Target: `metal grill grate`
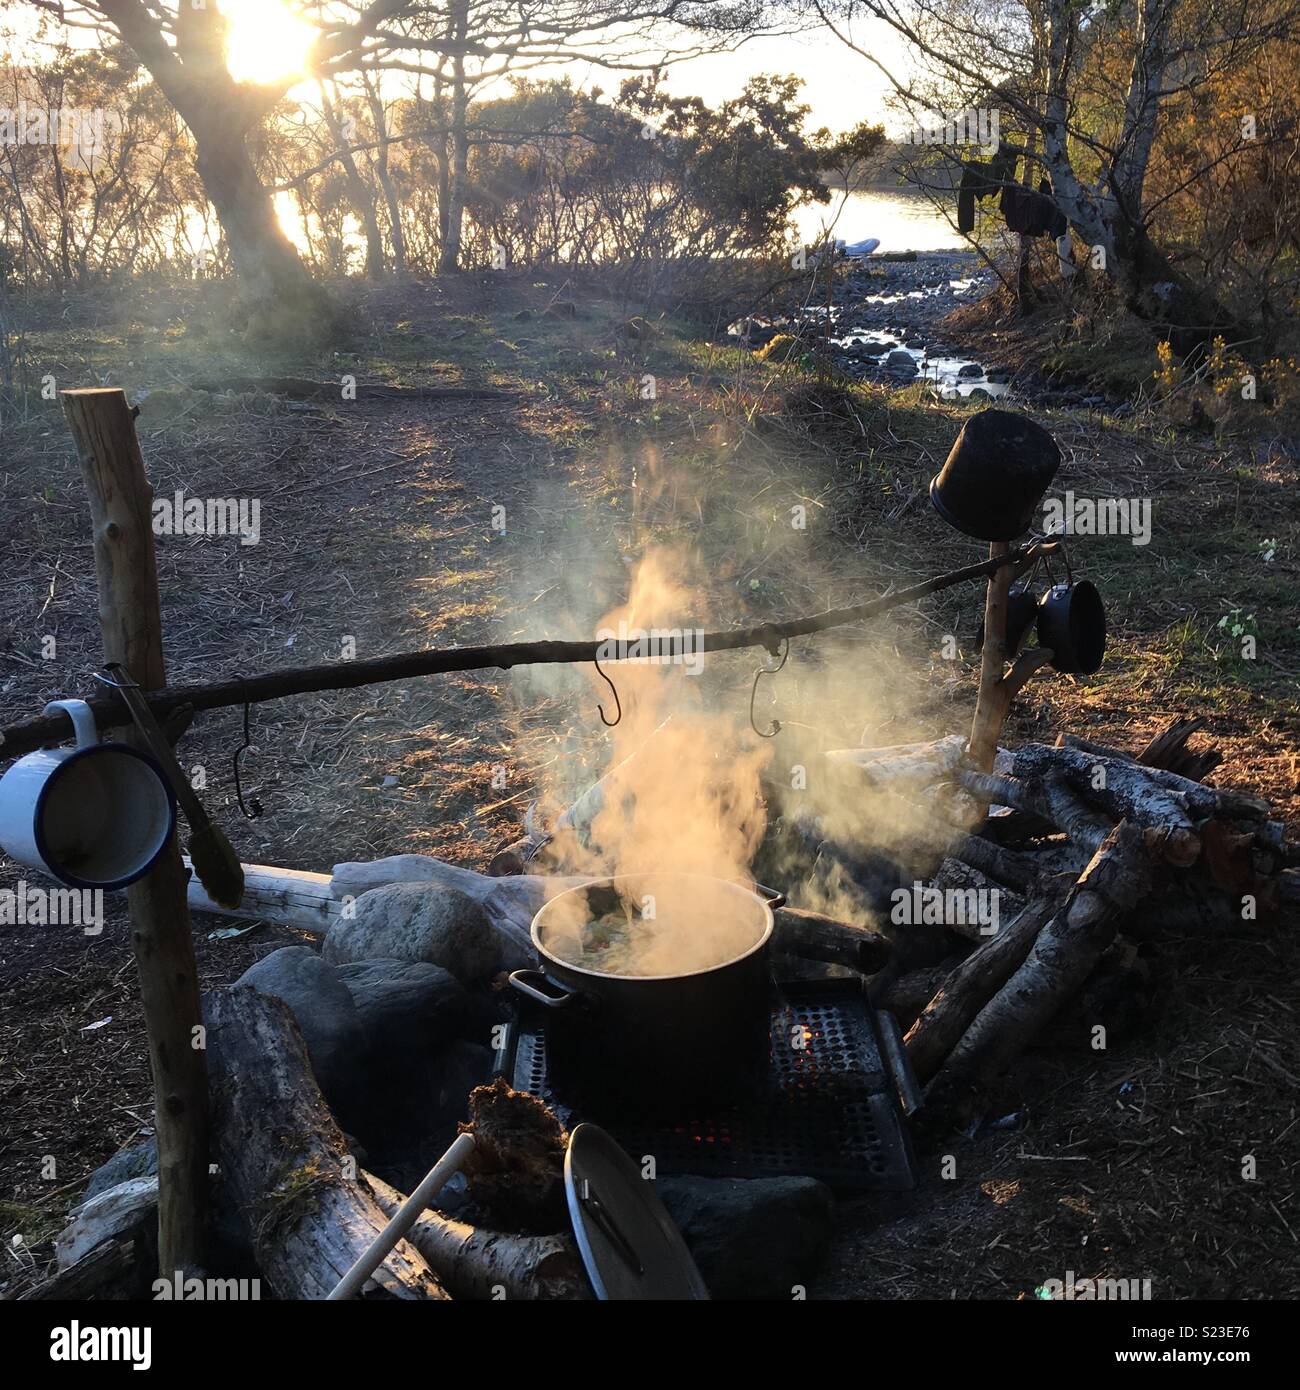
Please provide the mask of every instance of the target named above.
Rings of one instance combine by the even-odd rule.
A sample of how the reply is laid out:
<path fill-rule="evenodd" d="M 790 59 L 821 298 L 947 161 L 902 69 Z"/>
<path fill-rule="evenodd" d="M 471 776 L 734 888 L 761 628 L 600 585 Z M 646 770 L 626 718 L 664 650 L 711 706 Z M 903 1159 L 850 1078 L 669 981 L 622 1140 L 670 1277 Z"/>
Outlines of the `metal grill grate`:
<path fill-rule="evenodd" d="M 527 1010 L 513 1030 L 513 1057 L 503 1056 L 501 1070 L 512 1079 L 512 1086 L 545 1100 L 568 1127 L 585 1118 L 604 1124 L 633 1156 L 653 1155 L 659 1172 L 744 1177 L 805 1174 L 842 1187 L 895 1190 L 913 1186 L 910 1155 L 893 1079 L 882 1056 L 869 1005 L 860 988 L 848 981 L 787 985 L 772 1004 L 770 1069 L 760 1089 L 734 1106 L 710 1115 L 683 1115 L 679 1121 L 638 1124 L 568 1104 L 555 1093 L 548 1070 L 544 1026 Z"/>

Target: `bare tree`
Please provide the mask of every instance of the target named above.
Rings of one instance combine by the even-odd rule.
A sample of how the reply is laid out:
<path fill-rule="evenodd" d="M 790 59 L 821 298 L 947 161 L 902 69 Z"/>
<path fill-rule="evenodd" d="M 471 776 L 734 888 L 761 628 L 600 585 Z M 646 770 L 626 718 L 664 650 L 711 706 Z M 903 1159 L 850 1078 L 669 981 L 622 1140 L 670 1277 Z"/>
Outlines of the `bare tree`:
<path fill-rule="evenodd" d="M 1056 203 L 1135 313 L 1163 324 L 1190 343 L 1230 325 L 1230 316 L 1204 287 L 1187 279 L 1152 238 L 1145 190 L 1152 152 L 1167 111 L 1269 41 L 1297 33 L 1297 0 L 1125 0 L 1119 4 L 1082 4 L 1077 0 L 812 0 L 813 8 L 843 41 L 886 74 L 904 108 L 915 113 L 998 107 L 1022 133 L 1017 150 L 1049 177 Z M 852 34 L 852 22 L 866 17 L 882 22 L 902 37 L 923 76 L 893 72 Z"/>

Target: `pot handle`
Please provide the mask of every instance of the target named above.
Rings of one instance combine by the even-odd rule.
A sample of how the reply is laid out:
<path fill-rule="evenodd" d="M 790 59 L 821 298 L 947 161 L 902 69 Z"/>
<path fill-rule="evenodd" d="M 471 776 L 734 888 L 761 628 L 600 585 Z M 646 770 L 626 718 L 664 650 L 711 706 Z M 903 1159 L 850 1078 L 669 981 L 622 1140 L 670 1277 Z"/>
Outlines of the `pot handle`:
<path fill-rule="evenodd" d="M 752 890 L 762 896 L 770 909 L 775 910 L 785 907 L 787 900 L 783 892 L 770 888 L 755 882 L 752 886 Z"/>
<path fill-rule="evenodd" d="M 552 980 L 540 969 L 520 969 L 512 972 L 507 979 L 513 988 L 548 1008 L 557 1009 L 569 1006 L 580 997 L 579 992 Z"/>

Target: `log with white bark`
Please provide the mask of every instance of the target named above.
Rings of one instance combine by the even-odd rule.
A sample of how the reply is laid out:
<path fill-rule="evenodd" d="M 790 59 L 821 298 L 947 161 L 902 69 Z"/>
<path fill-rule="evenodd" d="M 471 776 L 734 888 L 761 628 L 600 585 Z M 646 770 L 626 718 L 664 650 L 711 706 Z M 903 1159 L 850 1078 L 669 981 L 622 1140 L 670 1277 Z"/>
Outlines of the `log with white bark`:
<path fill-rule="evenodd" d="M 1114 936 L 1118 924 L 1144 897 L 1153 883 L 1153 865 L 1145 832 L 1122 821 L 1106 840 L 1050 921 L 1040 930 L 1027 958 L 971 1023 L 932 1082 L 927 1097 L 936 1116 L 968 1115 L 990 1084 L 1038 1034 L 1045 1024 L 1079 989 Z"/>
<path fill-rule="evenodd" d="M 1023 962 L 1039 932 L 1053 913 L 1054 901 L 1049 897 L 1040 897 L 1031 902 L 993 936 L 988 938 L 947 976 L 904 1037 L 908 1057 L 920 1083 L 928 1082 L 986 1003 Z"/>
<path fill-rule="evenodd" d="M 942 780 L 965 757 L 966 741 L 961 735 L 953 735 L 926 744 L 905 745 L 883 748 L 850 748 L 830 750 L 824 755 L 833 766 L 855 769 L 861 773 L 867 784 L 882 791 L 909 790 L 923 788 Z"/>
<path fill-rule="evenodd" d="M 1036 781 L 1024 780 L 1010 776 L 958 768 L 955 774 L 956 780 L 973 795 L 983 799 L 996 799 L 1002 803 L 1039 817 L 1055 826 L 1090 852 L 1094 852 L 1109 832 L 1113 823 L 1104 816 L 1088 808 L 1070 789 L 1059 775 L 1052 774 Z"/>
<path fill-rule="evenodd" d="M 1026 904 L 1023 896 L 995 882 L 980 870 L 956 858 L 948 857 L 943 860 L 931 881 L 931 887 L 943 891 L 977 895 L 972 901 L 976 903 L 996 904 L 999 921 L 1017 916 Z M 989 929 L 979 913 L 963 914 L 962 920 L 946 920 L 944 924 L 953 932 L 976 942 L 986 942 L 989 938 Z"/>
<path fill-rule="evenodd" d="M 592 1290 L 574 1243 L 568 1235 L 519 1235 L 477 1228 L 430 1211 L 418 1217 L 405 1238 L 419 1251 L 455 1299 L 551 1301 L 591 1299 Z M 396 1213 L 405 1198 L 380 1179 L 368 1173 L 364 1175 L 380 1207 L 391 1217 Z"/>
<path fill-rule="evenodd" d="M 320 1094 L 294 1017 L 282 1001 L 245 986 L 217 990 L 204 996 L 215 1152 L 222 1180 L 246 1222 L 256 1263 L 281 1299 L 324 1299 L 388 1222 L 364 1176 L 357 1175 L 343 1135 Z M 446 1300 L 448 1295 L 422 1256 L 409 1242 L 401 1241 L 375 1272 L 373 1282 L 384 1294 L 401 1299 Z"/>

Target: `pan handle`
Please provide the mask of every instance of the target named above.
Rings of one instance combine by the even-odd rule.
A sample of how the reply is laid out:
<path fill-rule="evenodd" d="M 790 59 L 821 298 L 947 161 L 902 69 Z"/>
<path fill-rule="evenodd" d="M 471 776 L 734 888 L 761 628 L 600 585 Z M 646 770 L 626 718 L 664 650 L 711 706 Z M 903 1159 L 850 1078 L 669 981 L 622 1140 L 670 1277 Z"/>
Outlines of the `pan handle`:
<path fill-rule="evenodd" d="M 549 1009 L 559 1009 L 569 1006 L 581 997 L 578 991 L 551 980 L 543 971 L 535 969 L 521 969 L 511 973 L 508 978 L 510 986 Z"/>
<path fill-rule="evenodd" d="M 787 899 L 784 893 L 758 883 L 751 884 L 752 890 L 760 895 L 766 902 L 770 909 L 777 910 L 786 906 Z"/>

